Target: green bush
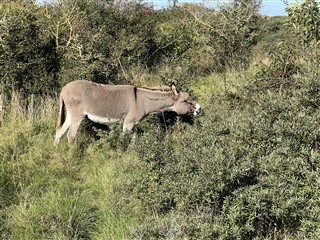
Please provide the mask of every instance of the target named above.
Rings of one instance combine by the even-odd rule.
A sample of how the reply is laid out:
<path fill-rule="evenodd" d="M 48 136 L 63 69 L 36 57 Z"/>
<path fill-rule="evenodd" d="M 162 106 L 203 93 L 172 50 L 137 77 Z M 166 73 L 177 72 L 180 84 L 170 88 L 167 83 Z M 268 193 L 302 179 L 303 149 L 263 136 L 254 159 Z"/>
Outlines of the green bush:
<path fill-rule="evenodd" d="M 260 51 L 265 53 L 269 53 L 275 49 L 279 42 L 286 40 L 288 37 L 289 32 L 286 27 L 286 23 L 287 17 L 283 16 L 264 16 L 260 21 L 262 25 L 260 29 L 260 33 L 257 39 L 257 47 Z"/>
<path fill-rule="evenodd" d="M 264 91 L 266 90 L 279 91 L 292 89 L 293 91 L 300 87 L 300 80 L 311 79 L 316 79 L 319 73 L 318 69 L 319 47 L 319 38 L 317 29 L 319 24 L 319 3 L 313 1 L 306 1 L 300 4 L 297 3 L 287 6 L 287 11 L 289 16 L 285 19 L 285 24 L 286 28 L 279 33 L 287 33 L 279 39 L 278 38 L 279 43 L 269 54 L 268 64 L 262 65 L 261 70 L 257 74 L 255 87 L 253 88 Z M 265 33 L 261 35 L 263 41 Z M 271 20 L 268 24 L 274 23 Z M 270 19 L 275 21 L 276 19 Z"/>
<path fill-rule="evenodd" d="M 319 44 L 320 38 L 320 34 L 318 30 L 320 26 L 320 19 L 319 21 L 320 13 L 320 6 L 318 1 L 312 0 L 306 0 L 300 4 L 298 3 L 292 4 L 287 6 L 286 10 L 288 14 L 290 20 L 288 24 L 295 33 L 301 38 L 302 42 L 306 45 L 315 44 Z"/>
<path fill-rule="evenodd" d="M 207 75 L 213 72 L 223 72 L 227 69 L 235 69 L 246 68 L 251 60 L 251 51 L 256 42 L 259 30 L 259 18 L 258 13 L 259 5 L 258 1 L 250 1 L 245 4 L 239 4 L 236 0 L 230 4 L 225 4 L 217 11 L 199 6 L 188 5 L 178 8 L 174 8 L 164 12 L 156 27 L 155 37 L 156 47 L 158 54 L 163 59 L 158 66 L 158 72 L 163 76 L 172 80 L 185 89 L 193 85 L 198 77 Z"/>
<path fill-rule="evenodd" d="M 59 69 L 56 56 L 52 48 L 54 44 L 50 41 L 43 41 L 41 32 L 42 28 L 41 21 L 44 16 L 42 11 L 35 3 L 28 1 L 8 1 L 2 0 L 0 10 L 1 27 L 0 32 L 1 45 L 0 50 L 0 81 L 1 89 L 5 92 L 10 92 L 13 90 L 21 91 L 27 95 L 31 93 L 38 94 L 42 94 L 47 93 L 57 86 L 57 81 L 56 74 Z"/>
<path fill-rule="evenodd" d="M 172 8 L 161 10 L 155 10 L 142 3 L 127 3 L 118 5 L 109 3 L 104 4 L 98 1 L 76 1 L 64 0 L 58 1 L 51 5 L 40 6 L 31 1 L 10 1 L 2 0 L 0 11 L 2 26 L 0 31 L 1 43 L 0 53 L 1 71 L 1 86 L 6 91 L 19 90 L 27 95 L 34 94 L 40 95 L 55 92 L 68 82 L 77 79 L 89 79 L 97 82 L 108 83 L 136 83 L 145 72 L 164 77 L 165 82 L 170 81 L 178 83 L 182 89 L 188 89 L 196 80 L 197 76 L 207 75 L 214 71 L 223 71 L 228 68 L 235 68 L 247 66 L 250 60 L 251 49 L 256 40 L 258 27 L 258 1 L 251 1 L 245 4 L 234 3 L 215 11 L 199 6 L 191 6 Z M 141 71 L 138 75 L 131 70 L 137 68 Z M 221 17 L 227 21 L 221 22 Z"/>
<path fill-rule="evenodd" d="M 212 98 L 211 107 L 206 109 L 206 113 L 191 126 L 181 123 L 176 126 L 172 135 L 163 136 L 159 130 L 144 134 L 139 140 L 136 150 L 144 164 L 143 174 L 135 184 L 135 197 L 141 200 L 150 213 L 149 217 L 137 231 L 135 235 L 143 238 L 164 239 L 178 238 L 205 239 L 219 238 L 226 239 L 262 239 L 291 237 L 296 239 L 317 237 L 319 220 L 314 213 L 319 213 L 319 193 L 317 185 L 319 171 L 318 167 L 318 146 L 319 134 L 317 122 L 320 113 L 315 105 L 306 104 L 306 99 L 314 99 L 317 94 L 313 92 L 306 96 L 316 80 L 304 79 L 295 94 L 263 93 L 242 92 L 238 96 L 232 95 Z"/>

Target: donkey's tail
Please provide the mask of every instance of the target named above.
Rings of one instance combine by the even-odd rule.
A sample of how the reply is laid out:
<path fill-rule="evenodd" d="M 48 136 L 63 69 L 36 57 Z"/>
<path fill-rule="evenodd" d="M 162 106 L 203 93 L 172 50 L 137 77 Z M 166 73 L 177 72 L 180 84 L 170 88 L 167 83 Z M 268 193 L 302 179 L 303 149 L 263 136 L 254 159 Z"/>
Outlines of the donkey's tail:
<path fill-rule="evenodd" d="M 65 104 L 63 99 L 60 95 L 59 104 L 60 106 L 59 111 L 59 115 L 56 127 L 57 132 L 61 127 L 65 121 L 66 117 L 65 110 Z"/>

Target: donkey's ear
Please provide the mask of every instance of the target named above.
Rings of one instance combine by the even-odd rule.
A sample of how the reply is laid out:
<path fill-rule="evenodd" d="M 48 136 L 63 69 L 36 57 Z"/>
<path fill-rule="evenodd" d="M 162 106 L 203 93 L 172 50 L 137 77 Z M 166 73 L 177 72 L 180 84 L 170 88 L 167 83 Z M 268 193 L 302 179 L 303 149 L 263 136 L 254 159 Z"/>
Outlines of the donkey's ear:
<path fill-rule="evenodd" d="M 172 92 L 176 95 L 178 95 L 178 93 L 175 86 L 173 85 L 171 86 Z"/>

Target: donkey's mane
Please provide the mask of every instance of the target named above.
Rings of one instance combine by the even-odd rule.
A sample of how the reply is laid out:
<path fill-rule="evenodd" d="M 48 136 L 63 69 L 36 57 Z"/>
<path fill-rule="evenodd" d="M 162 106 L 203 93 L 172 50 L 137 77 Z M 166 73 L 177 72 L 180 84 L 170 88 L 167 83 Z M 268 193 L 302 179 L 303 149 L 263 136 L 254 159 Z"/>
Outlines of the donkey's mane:
<path fill-rule="evenodd" d="M 136 86 L 137 88 L 146 90 L 155 91 L 168 92 L 172 91 L 170 87 L 166 86 L 155 87 L 141 86 Z"/>

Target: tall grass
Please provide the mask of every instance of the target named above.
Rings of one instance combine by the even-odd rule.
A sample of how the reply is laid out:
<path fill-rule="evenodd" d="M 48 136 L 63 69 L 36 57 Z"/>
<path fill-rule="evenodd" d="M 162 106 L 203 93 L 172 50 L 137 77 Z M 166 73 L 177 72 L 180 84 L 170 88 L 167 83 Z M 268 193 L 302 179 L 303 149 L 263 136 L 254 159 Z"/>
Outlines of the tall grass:
<path fill-rule="evenodd" d="M 57 101 L 52 98 L 30 99 L 27 108 L 17 93 L 13 95 L 12 100 L 4 105 L 3 118 L 0 130 L 0 239 L 125 239 L 131 231 L 130 226 L 134 225 L 137 220 L 127 201 L 118 197 L 121 190 L 121 183 L 123 178 L 131 179 L 124 170 L 130 172 L 130 165 L 135 163 L 135 157 L 128 154 L 117 153 L 104 141 L 93 142 L 87 137 L 81 136 L 75 145 L 68 145 L 64 140 L 57 148 L 53 144 L 53 139 L 57 114 Z"/>

